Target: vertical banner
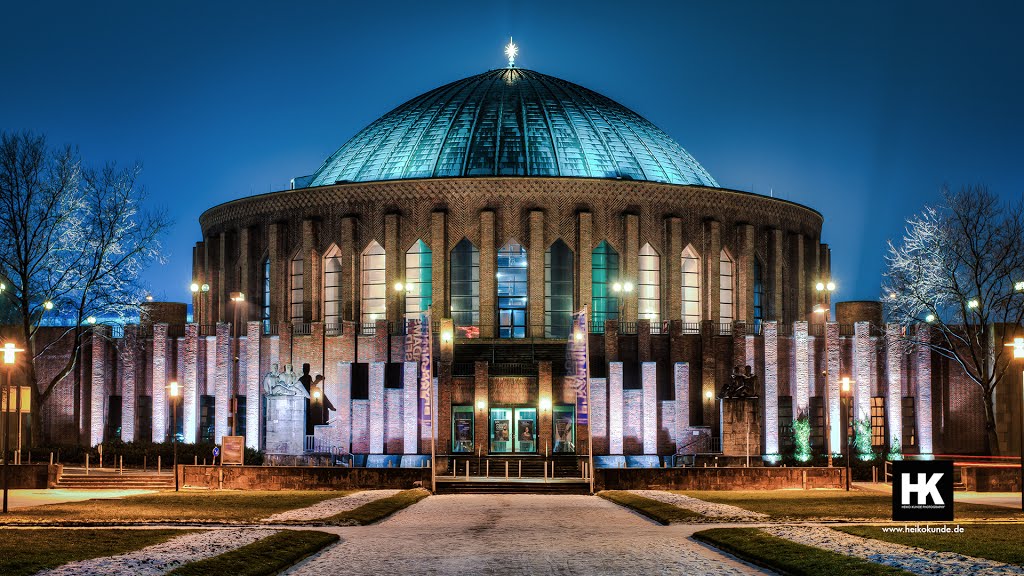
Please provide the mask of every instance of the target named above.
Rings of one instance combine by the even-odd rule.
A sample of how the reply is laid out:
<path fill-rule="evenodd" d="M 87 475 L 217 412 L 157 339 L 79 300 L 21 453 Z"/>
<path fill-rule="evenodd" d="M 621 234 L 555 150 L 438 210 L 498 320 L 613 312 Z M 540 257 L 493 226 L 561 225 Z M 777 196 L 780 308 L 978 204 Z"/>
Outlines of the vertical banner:
<path fill-rule="evenodd" d="M 576 416 L 578 425 L 587 425 L 589 420 L 589 381 L 588 358 L 588 332 L 586 308 L 573 314 L 572 323 L 567 345 L 566 374 L 576 393 Z"/>
<path fill-rule="evenodd" d="M 432 419 L 432 404 L 431 400 L 432 388 L 432 334 L 431 311 L 428 309 L 420 314 L 416 328 L 412 332 L 412 347 L 413 356 L 419 359 L 419 387 L 418 394 L 419 416 L 421 427 L 430 426 Z"/>

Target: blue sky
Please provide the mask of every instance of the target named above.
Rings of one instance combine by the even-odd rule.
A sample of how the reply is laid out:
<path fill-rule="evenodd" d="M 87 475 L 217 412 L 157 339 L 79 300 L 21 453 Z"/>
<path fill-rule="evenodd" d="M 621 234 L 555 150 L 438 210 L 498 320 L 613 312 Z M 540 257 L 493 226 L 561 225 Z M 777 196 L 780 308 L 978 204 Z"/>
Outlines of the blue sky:
<path fill-rule="evenodd" d="M 514 2 L 112 2 L 23 2 L 4 5 L 5 31 L 0 37 L 0 129 L 44 132 L 53 144 L 75 143 L 89 162 L 144 163 L 143 181 L 155 204 L 167 208 L 178 224 L 165 243 L 169 262 L 146 272 L 156 298 L 188 301 L 192 244 L 202 238 L 197 216 L 208 207 L 242 196 L 286 188 L 291 177 L 308 174 L 359 129 L 402 102 L 439 85 L 506 64 L 501 49 L 511 35 L 521 48 L 516 64 L 581 84 L 631 107 L 673 136 L 725 187 L 769 194 L 811 206 L 825 215 L 824 240 L 833 247 L 833 274 L 840 288 L 835 300 L 877 299 L 886 240 L 900 235 L 904 219 L 939 197 L 940 187 L 982 184 L 1010 200 L 1024 194 L 1024 40 L 1020 34 L 1024 2 L 534 2 Z"/>

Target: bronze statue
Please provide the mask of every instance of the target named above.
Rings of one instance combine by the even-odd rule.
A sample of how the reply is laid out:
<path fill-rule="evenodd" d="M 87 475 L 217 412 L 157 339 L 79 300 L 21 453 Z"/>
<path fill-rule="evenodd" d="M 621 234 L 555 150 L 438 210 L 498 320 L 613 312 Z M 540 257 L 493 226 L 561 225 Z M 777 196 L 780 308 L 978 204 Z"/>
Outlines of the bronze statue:
<path fill-rule="evenodd" d="M 734 369 L 729 381 L 722 389 L 718 396 L 720 398 L 747 398 L 756 397 L 756 375 L 753 374 L 751 365 L 748 365 L 743 368 L 737 365 Z"/>

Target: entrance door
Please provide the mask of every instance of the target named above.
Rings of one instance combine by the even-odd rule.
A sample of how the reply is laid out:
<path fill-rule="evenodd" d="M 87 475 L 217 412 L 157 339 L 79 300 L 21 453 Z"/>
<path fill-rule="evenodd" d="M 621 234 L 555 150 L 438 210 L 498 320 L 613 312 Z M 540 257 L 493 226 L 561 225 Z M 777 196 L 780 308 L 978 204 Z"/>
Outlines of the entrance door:
<path fill-rule="evenodd" d="M 452 453 L 472 453 L 474 449 L 474 408 L 471 406 L 452 406 Z"/>
<path fill-rule="evenodd" d="M 553 453 L 575 453 L 575 407 L 571 405 L 559 405 L 552 408 L 553 441 Z"/>
<path fill-rule="evenodd" d="M 493 408 L 490 412 L 490 453 L 507 453 L 512 452 L 513 446 L 511 434 L 513 411 L 507 408 Z"/>
<path fill-rule="evenodd" d="M 537 420 L 536 409 L 532 408 L 517 408 L 515 411 L 515 421 L 516 425 L 515 430 L 515 451 L 521 453 L 532 453 L 537 451 Z"/>

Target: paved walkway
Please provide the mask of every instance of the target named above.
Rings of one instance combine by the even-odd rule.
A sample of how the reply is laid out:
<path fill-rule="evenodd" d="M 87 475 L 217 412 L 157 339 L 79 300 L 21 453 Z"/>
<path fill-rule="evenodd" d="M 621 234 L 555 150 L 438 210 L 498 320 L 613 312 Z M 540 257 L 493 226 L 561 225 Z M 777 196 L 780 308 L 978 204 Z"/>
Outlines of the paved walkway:
<path fill-rule="evenodd" d="M 1020 510 L 1022 505 L 1021 497 L 1021 493 L 1017 492 L 970 492 L 965 491 L 953 493 L 955 502 L 959 502 L 997 506 L 1011 508 Z M 858 489 L 870 491 L 881 492 L 891 495 L 892 489 L 892 485 L 881 483 L 855 482 L 852 486 Z"/>
<path fill-rule="evenodd" d="M 23 508 L 42 505 L 81 501 L 93 499 L 109 499 L 155 492 L 150 490 L 83 490 L 61 489 L 20 489 L 9 491 L 9 509 Z"/>
<path fill-rule="evenodd" d="M 309 575 L 348 574 L 611 574 L 634 575 L 661 574 L 704 574 L 717 576 L 766 573 L 687 538 L 694 531 L 707 526 L 661 526 L 601 498 L 586 496 L 510 495 L 438 495 L 426 499 L 377 525 L 335 529 L 343 541 L 293 569 L 290 574 Z"/>

